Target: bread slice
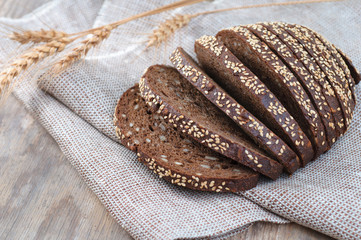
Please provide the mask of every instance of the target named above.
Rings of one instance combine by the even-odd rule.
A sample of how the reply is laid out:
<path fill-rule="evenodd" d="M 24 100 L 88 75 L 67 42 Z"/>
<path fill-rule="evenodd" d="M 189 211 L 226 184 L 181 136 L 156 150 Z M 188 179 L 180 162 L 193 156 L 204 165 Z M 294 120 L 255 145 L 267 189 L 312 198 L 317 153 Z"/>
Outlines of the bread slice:
<path fill-rule="evenodd" d="M 322 121 L 325 131 L 328 144 L 328 149 L 330 149 L 337 137 L 334 120 L 329 106 L 324 95 L 321 90 L 321 87 L 317 81 L 315 81 L 313 75 L 307 70 L 302 62 L 294 55 L 293 51 L 274 34 L 265 27 L 259 24 L 253 24 L 251 25 L 247 25 L 248 29 L 265 43 L 282 61 L 292 72 L 304 89 L 312 103 L 314 107 L 317 111 Z"/>
<path fill-rule="evenodd" d="M 330 81 L 330 84 L 334 87 L 337 97 L 339 97 L 341 104 L 341 108 L 344 114 L 345 120 L 344 119 L 345 129 L 348 129 L 351 120 L 351 116 L 354 103 L 352 97 L 351 91 L 349 89 L 347 80 L 340 77 L 336 68 L 335 67 L 335 61 L 328 51 L 317 39 L 310 31 L 307 31 L 303 28 L 299 27 L 299 25 L 294 25 L 277 22 L 275 26 L 281 27 L 294 37 L 299 40 L 299 41 L 316 61 L 317 63 L 326 75 Z"/>
<path fill-rule="evenodd" d="M 262 81 L 277 97 L 295 119 L 311 142 L 315 153 L 314 159 L 327 150 L 327 145 L 324 128 L 321 120 L 311 101 L 303 88 L 291 71 L 287 68 L 278 56 L 263 42 L 247 29 L 243 25 L 220 31 L 217 36 L 230 50 L 234 54 L 253 72 L 259 77 Z"/>
<path fill-rule="evenodd" d="M 323 44 L 330 53 L 337 63 L 336 66 L 338 70 L 339 70 L 341 75 L 340 76 L 347 79 L 348 81 L 349 89 L 351 92 L 353 100 L 356 105 L 355 87 L 355 83 L 354 79 L 351 75 L 351 73 L 342 57 L 337 50 L 336 47 L 327 40 L 320 34 L 306 27 L 302 26 L 300 26 L 300 27 L 313 33 L 316 38 Z"/>
<path fill-rule="evenodd" d="M 329 82 L 325 74 L 317 64 L 315 60 L 307 51 L 300 42 L 286 31 L 280 27 L 275 26 L 270 23 L 266 22 L 264 23 L 260 23 L 264 26 L 270 31 L 276 35 L 280 40 L 290 48 L 299 60 L 303 63 L 305 67 L 310 73 L 313 77 L 321 86 L 321 90 L 327 101 L 334 119 L 334 126 L 336 130 L 336 139 L 331 140 L 332 143 L 336 141 L 345 131 L 344 121 L 344 117 L 343 113 L 341 109 L 341 104 L 335 93 L 334 89 Z"/>
<path fill-rule="evenodd" d="M 159 115 L 150 113 L 147 109 L 145 101 L 140 97 L 138 84 L 125 92 L 119 100 L 115 110 L 114 121 L 117 135 L 121 140 L 122 144 L 131 150 L 136 152 L 139 160 L 149 167 L 152 171 L 160 177 L 176 185 L 192 189 L 204 191 L 225 192 L 236 192 L 250 189 L 256 186 L 259 174 L 231 160 L 223 157 L 209 149 L 201 145 L 186 138 L 165 123 Z"/>
<path fill-rule="evenodd" d="M 186 79 L 204 95 L 209 100 L 238 124 L 245 133 L 261 148 L 270 155 L 273 159 L 277 159 L 284 167 L 288 173 L 292 173 L 299 168 L 300 164 L 297 156 L 294 151 L 291 150 L 285 142 L 276 135 L 260 121 L 227 93 L 212 79 L 207 75 L 191 57 L 183 49 L 179 47 L 171 55 L 170 59 L 174 66 L 182 75 Z M 233 70 L 229 70 L 233 73 Z"/>
<path fill-rule="evenodd" d="M 148 68 L 140 81 L 140 91 L 142 96 L 151 107 L 152 111 L 157 111 L 171 124 L 180 131 L 187 134 L 197 141 L 226 156 L 266 176 L 275 179 L 281 174 L 283 168 L 281 164 L 265 155 L 241 130 L 236 124 L 206 98 L 195 88 L 174 68 L 162 65 L 155 65 Z"/>
<path fill-rule="evenodd" d="M 360 73 L 355 67 L 352 62 L 352 61 L 344 52 L 337 48 L 337 50 L 345 62 L 347 66 L 351 73 L 351 75 L 354 79 L 356 85 L 357 84 L 361 81 L 361 77 Z"/>
<path fill-rule="evenodd" d="M 204 36 L 195 41 L 195 50 L 198 59 L 203 67 L 219 85 L 225 89 L 238 103 L 240 103 L 275 133 L 283 139 L 298 155 L 303 165 L 310 161 L 314 156 L 314 152 L 311 143 L 294 118 L 289 113 L 275 96 L 261 80 L 254 74 L 235 56 L 219 41 L 214 37 L 208 36 Z"/>

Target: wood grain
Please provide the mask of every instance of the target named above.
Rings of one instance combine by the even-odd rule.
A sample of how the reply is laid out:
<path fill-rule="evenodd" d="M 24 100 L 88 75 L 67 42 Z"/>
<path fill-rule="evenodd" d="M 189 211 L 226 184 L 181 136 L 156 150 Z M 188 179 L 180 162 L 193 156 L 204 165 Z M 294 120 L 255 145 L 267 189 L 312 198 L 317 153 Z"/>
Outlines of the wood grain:
<path fill-rule="evenodd" d="M 130 235 L 117 223 L 105 209 L 94 193 L 90 190 L 80 176 L 63 155 L 56 143 L 40 124 L 27 112 L 20 102 L 11 96 L 8 100 L 6 105 L 0 107 L 0 239 L 132 239 Z M 281 225 L 260 222 L 255 224 L 246 231 L 229 238 L 233 240 L 254 239 L 311 239 L 332 239 L 315 231 L 293 223 Z M 0 16 L 15 17 L 20 17 L 48 0 L 34 1 L 10 0 L 8 1 L 0 1 Z"/>

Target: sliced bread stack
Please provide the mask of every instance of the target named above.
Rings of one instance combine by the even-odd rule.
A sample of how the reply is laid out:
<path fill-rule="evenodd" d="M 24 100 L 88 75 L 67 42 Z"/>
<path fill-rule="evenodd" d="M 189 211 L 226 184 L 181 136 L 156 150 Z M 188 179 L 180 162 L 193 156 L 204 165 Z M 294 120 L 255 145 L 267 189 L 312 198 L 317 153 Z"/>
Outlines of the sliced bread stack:
<path fill-rule="evenodd" d="M 139 160 L 145 164 L 160 177 L 174 184 L 196 190 L 222 192 L 235 192 L 249 189 L 257 185 L 258 173 L 275 181 L 283 171 L 291 174 L 330 149 L 337 139 L 345 133 L 350 125 L 356 102 L 355 86 L 360 80 L 360 74 L 347 56 L 319 34 L 303 26 L 276 22 L 238 26 L 220 31 L 215 37 L 204 36 L 195 41 L 195 51 L 199 64 L 180 47 L 175 50 L 170 59 L 174 67 L 159 65 L 150 66 L 141 78 L 140 83 L 123 94 L 117 105 L 114 120 L 117 134 L 125 146 L 137 153 Z"/>

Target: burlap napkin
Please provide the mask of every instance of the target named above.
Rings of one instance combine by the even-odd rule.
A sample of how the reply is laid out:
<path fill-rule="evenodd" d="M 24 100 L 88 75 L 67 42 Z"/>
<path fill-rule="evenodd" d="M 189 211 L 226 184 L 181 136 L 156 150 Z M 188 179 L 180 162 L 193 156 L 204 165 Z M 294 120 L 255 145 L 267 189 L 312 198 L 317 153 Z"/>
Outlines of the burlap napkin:
<path fill-rule="evenodd" d="M 356 107 L 352 127 L 329 152 L 290 177 L 285 175 L 276 181 L 262 180 L 256 188 L 240 194 L 218 194 L 197 192 L 173 186 L 159 179 L 144 166 L 137 162 L 135 155 L 117 143 L 112 124 L 112 116 L 117 100 L 123 92 L 137 81 L 146 67 L 155 63 L 169 63 L 168 56 L 176 46 L 183 46 L 188 52 L 192 52 L 194 40 L 204 34 L 213 35 L 220 29 L 234 25 L 279 20 L 306 25 L 321 33 L 351 56 L 356 66 L 361 69 L 361 51 L 359 38 L 361 31 L 361 3 L 357 0 L 340 2 L 242 10 L 200 17 L 191 21 L 188 26 L 178 31 L 165 47 L 144 51 L 146 33 L 152 32 L 156 24 L 172 14 L 182 14 L 227 7 L 268 2 L 264 1 L 220 1 L 216 0 L 178 9 L 165 13 L 128 23 L 112 33 L 110 38 L 84 60 L 55 79 L 48 79 L 42 82 L 48 93 L 40 90 L 36 82 L 29 80 L 14 93 L 38 119 L 58 143 L 64 153 L 118 222 L 134 237 L 140 239 L 211 238 L 224 238 L 245 229 L 255 221 L 265 221 L 284 223 L 290 220 L 337 238 L 348 239 L 361 239 L 361 233 L 361 144 L 361 116 L 360 105 Z M 111 0 L 90 2 L 79 0 L 53 1 L 21 19 L 0 19 L 0 22 L 28 29 L 37 29 L 51 27 L 69 32 L 74 32 L 101 25 L 158 7 L 172 1 L 133 1 Z M 1 38 L 1 58 L 4 62 L 19 46 Z M 43 66 L 33 70 L 34 75 L 46 70 Z M 356 93 L 360 98 L 360 91 L 358 86 Z"/>

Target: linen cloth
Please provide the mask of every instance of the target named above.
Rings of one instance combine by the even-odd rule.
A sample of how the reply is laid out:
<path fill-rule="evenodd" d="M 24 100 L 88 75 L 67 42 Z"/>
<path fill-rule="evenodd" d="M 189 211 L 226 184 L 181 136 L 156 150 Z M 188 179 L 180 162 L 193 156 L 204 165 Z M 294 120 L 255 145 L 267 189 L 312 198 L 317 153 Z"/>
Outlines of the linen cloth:
<path fill-rule="evenodd" d="M 193 49 L 194 40 L 203 35 L 213 35 L 222 28 L 263 21 L 284 21 L 305 25 L 319 32 L 349 55 L 357 67 L 361 69 L 361 52 L 359 35 L 361 31 L 361 3 L 357 0 L 241 10 L 198 17 L 190 22 L 188 26 L 178 30 L 165 46 L 145 50 L 146 33 L 151 33 L 159 22 L 176 14 L 188 14 L 206 10 L 277 1 L 237 1 L 215 0 L 181 8 L 127 23 L 112 33 L 109 38 L 83 60 L 73 66 L 61 75 L 53 79 L 43 77 L 39 85 L 35 79 L 47 71 L 46 63 L 32 70 L 27 81 L 15 90 L 15 94 L 51 134 L 67 157 L 112 215 L 135 239 L 225 238 L 244 230 L 254 222 L 263 221 L 282 223 L 293 221 L 339 239 L 361 239 L 361 233 L 361 131 L 361 108 L 357 105 L 350 130 L 334 146 L 330 151 L 291 176 L 284 175 L 276 181 L 262 179 L 256 188 L 237 194 L 222 194 L 198 192 L 177 187 L 160 179 L 135 159 L 136 155 L 118 143 L 112 123 L 115 105 L 122 93 L 137 82 L 145 69 L 152 64 L 170 64 L 168 57 L 175 47 L 181 46 L 194 56 Z M 112 22 L 173 2 L 156 0 L 146 1 L 135 1 L 107 0 L 103 1 L 57 0 L 47 4 L 20 19 L 0 19 L 0 23 L 28 29 L 53 28 L 72 33 Z M 21 49 L 18 44 L 1 38 L 1 59 L 3 63 Z M 358 85 L 356 92 L 358 99 L 361 93 Z"/>

